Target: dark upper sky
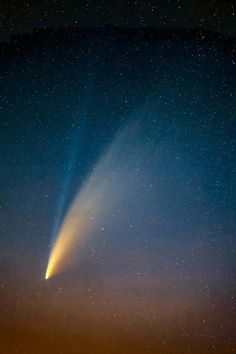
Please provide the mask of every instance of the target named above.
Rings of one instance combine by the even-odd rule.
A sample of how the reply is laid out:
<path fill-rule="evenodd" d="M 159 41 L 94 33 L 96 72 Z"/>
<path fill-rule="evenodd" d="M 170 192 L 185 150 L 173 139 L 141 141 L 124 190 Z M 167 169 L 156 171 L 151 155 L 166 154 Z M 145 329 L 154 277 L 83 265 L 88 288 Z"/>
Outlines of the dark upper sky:
<path fill-rule="evenodd" d="M 152 0 L 148 1 L 143 0 L 131 1 L 122 0 L 118 1 L 103 0 L 99 1 L 90 0 L 86 1 L 65 1 L 55 0 L 51 1 L 43 0 L 41 1 L 5 0 L 1 2 L 1 29 L 1 40 L 7 40 L 11 33 L 19 33 L 31 31 L 34 27 L 77 26 L 102 26 L 108 23 L 120 26 L 136 27 L 139 26 L 164 27 L 183 27 L 187 28 L 196 27 L 202 27 L 206 29 L 222 32 L 228 36 L 234 36 L 236 32 L 235 15 L 236 11 L 234 2 L 217 0 L 213 1 L 207 0 L 164 0 L 156 1 Z"/>

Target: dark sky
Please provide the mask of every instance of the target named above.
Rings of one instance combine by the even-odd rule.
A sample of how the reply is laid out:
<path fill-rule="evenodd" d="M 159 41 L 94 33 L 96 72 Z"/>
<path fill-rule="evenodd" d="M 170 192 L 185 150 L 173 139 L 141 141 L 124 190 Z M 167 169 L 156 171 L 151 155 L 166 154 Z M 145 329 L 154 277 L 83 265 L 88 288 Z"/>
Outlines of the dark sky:
<path fill-rule="evenodd" d="M 161 27 L 183 27 L 188 28 L 195 27 L 199 27 L 224 33 L 227 36 L 235 36 L 236 32 L 235 9 L 235 2 L 231 1 L 211 0 L 179 0 L 143 1 L 139 0 L 135 1 L 124 1 L 126 0 L 114 1 L 105 0 L 97 1 L 92 0 L 84 1 L 62 1 L 58 0 L 50 1 L 43 0 L 41 1 L 3 0 L 1 3 L 1 39 L 4 40 L 8 39 L 11 33 L 19 33 L 31 31 L 34 27 L 77 26 L 102 26 L 108 23 L 120 26 L 133 27 L 142 26 Z"/>

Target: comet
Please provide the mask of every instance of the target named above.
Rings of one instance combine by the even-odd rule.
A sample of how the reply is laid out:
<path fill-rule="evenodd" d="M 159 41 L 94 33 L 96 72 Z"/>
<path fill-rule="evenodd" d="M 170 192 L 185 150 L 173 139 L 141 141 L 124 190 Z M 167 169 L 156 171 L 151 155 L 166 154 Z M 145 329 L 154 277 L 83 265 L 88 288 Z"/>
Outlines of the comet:
<path fill-rule="evenodd" d="M 110 147 L 105 152 L 93 168 L 90 174 L 82 185 L 77 195 L 68 210 L 56 236 L 54 243 L 51 249 L 45 276 L 46 280 L 63 271 L 73 263 L 78 256 L 78 250 L 82 248 L 84 241 L 98 229 L 102 217 L 107 214 L 115 203 L 125 192 L 125 184 L 127 181 L 127 174 L 124 167 L 124 158 L 121 158 L 124 154 L 123 148 L 128 137 L 127 132 L 118 135 Z"/>

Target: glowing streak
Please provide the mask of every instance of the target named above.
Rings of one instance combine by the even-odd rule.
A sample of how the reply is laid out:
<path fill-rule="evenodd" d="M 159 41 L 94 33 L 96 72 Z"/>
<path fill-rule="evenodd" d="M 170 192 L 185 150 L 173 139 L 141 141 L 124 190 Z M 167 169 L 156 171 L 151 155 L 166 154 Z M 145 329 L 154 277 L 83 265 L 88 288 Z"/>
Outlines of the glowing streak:
<path fill-rule="evenodd" d="M 85 230 L 88 223 L 86 220 L 86 213 L 81 212 L 81 214 L 77 217 L 73 217 L 73 214 L 76 210 L 76 206 L 74 206 L 69 213 L 64 222 L 60 230 L 55 243 L 52 249 L 47 268 L 45 279 L 49 278 L 53 275 L 57 273 L 66 266 L 65 261 L 65 257 L 71 252 L 71 248 L 75 243 L 77 237 L 79 242 L 79 237 Z"/>
<path fill-rule="evenodd" d="M 130 134 L 129 130 L 125 130 L 118 134 L 111 147 L 102 157 L 95 167 L 78 194 L 74 200 L 64 219 L 54 243 L 50 255 L 46 272 L 45 279 L 48 279 L 59 272 L 63 270 L 73 262 L 76 257 L 76 252 L 81 246 L 83 242 L 91 233 L 97 229 L 102 217 L 114 206 L 114 202 L 118 200 L 128 193 L 130 189 L 130 171 L 137 170 L 134 168 L 135 160 L 140 161 L 140 151 L 138 157 L 132 152 L 134 143 L 130 138 Z M 129 163 L 124 164 L 124 157 Z"/>
<path fill-rule="evenodd" d="M 70 265 L 75 257 L 75 252 L 84 239 L 96 225 L 99 217 L 110 205 L 115 193 L 112 191 L 113 187 L 114 178 L 111 172 L 114 158 L 114 147 L 110 147 L 112 148 L 106 153 L 95 167 L 93 171 L 69 209 L 61 226 L 51 251 L 45 277 L 45 279 L 48 279 Z"/>

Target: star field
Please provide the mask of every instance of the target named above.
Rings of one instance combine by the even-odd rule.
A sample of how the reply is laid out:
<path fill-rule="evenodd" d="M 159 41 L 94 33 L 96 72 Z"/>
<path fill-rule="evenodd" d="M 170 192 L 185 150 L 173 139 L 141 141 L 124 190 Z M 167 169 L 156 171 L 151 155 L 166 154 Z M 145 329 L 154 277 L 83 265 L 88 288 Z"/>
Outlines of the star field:
<path fill-rule="evenodd" d="M 1 128 L 0 132 L 1 150 L 0 182 L 1 186 L 0 215 L 0 294 L 1 298 L 0 337 L 0 351 L 4 353 L 126 353 L 234 353 L 236 349 L 235 326 L 236 303 L 235 298 L 235 190 L 235 85 L 236 75 L 235 40 L 201 29 L 120 29 L 108 26 L 102 29 L 58 29 L 36 30 L 31 34 L 16 36 L 7 44 L 1 45 Z M 88 230 L 84 238 L 83 247 L 74 248 L 75 262 L 69 260 L 66 269 L 46 281 L 44 277 L 51 248 L 57 232 L 77 193 L 85 188 L 88 177 L 99 175 L 79 207 L 89 204 Z M 22 22 L 22 30 L 18 25 L 18 18 L 22 19 L 23 13 L 37 9 L 24 2 L 24 8 L 18 11 L 12 20 L 20 32 L 28 27 Z M 107 163 L 99 164 L 105 152 L 114 146 L 119 146 Z M 139 19 L 148 11 L 155 14 L 156 6 L 142 3 Z M 105 8 L 112 18 L 116 9 Z M 63 6 L 58 5 L 55 21 Z"/>

